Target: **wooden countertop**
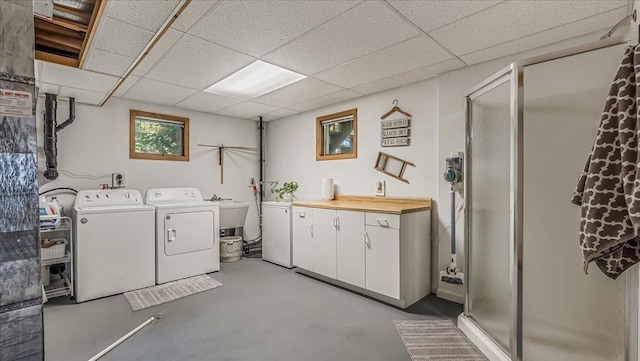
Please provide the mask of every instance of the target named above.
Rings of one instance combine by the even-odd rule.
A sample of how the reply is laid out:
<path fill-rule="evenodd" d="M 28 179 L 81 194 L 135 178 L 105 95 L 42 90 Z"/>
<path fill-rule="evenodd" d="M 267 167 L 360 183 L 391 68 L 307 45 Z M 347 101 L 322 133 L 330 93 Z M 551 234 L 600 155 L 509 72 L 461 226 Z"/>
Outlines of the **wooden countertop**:
<path fill-rule="evenodd" d="M 331 201 L 301 201 L 291 202 L 295 206 L 342 210 L 358 211 L 382 213 L 397 214 L 402 214 L 427 210 L 431 209 L 431 198 L 405 198 L 383 197 L 352 196 L 346 195 L 336 195 L 335 199 Z"/>

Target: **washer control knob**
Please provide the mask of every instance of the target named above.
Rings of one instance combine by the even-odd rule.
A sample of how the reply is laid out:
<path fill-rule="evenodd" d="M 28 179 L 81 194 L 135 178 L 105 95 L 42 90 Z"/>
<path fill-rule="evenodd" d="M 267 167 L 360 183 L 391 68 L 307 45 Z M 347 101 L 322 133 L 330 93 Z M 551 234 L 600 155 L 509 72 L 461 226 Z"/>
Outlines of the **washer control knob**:
<path fill-rule="evenodd" d="M 161 197 L 161 193 L 159 192 L 157 192 L 153 195 L 158 198 Z"/>

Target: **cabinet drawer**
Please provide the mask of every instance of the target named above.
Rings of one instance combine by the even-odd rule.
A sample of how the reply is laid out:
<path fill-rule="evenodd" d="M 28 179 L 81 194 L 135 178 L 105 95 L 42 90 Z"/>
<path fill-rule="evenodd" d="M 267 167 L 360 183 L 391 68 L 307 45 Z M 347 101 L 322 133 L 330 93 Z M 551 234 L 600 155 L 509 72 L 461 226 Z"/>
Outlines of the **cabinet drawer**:
<path fill-rule="evenodd" d="M 378 226 L 386 228 L 390 228 L 399 229 L 400 225 L 400 215 L 394 214 L 376 213 L 370 212 L 366 212 L 366 225 Z"/>

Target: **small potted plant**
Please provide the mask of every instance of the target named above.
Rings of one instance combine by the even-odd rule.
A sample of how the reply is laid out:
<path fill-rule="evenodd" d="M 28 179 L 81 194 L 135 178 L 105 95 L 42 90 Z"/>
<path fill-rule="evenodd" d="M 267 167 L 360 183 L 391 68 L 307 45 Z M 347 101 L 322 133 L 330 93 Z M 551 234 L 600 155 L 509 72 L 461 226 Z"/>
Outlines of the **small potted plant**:
<path fill-rule="evenodd" d="M 272 189 L 272 193 L 276 193 L 276 201 L 284 200 L 286 202 L 290 202 L 296 197 L 294 193 L 298 188 L 298 184 L 294 181 L 290 182 L 285 182 L 280 188 L 276 188 Z"/>

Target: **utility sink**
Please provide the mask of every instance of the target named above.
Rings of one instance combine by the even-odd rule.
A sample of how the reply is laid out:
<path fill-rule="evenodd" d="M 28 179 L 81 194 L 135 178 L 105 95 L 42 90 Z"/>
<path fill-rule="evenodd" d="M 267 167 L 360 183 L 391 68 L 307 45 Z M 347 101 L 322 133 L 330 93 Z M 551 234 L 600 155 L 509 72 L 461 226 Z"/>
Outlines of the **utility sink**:
<path fill-rule="evenodd" d="M 226 199 L 211 201 L 218 204 L 220 208 L 220 229 L 237 228 L 244 227 L 245 222 L 248 210 L 249 204 L 248 202 L 243 202 L 234 200 Z"/>

